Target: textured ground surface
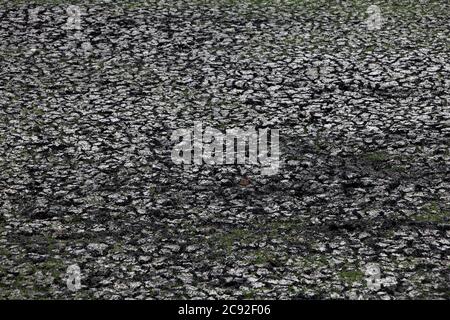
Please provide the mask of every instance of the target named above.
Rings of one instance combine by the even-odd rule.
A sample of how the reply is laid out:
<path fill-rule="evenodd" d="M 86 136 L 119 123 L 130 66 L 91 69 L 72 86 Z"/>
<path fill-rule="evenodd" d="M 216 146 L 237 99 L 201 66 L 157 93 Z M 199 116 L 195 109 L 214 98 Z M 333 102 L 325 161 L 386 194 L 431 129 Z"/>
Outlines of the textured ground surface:
<path fill-rule="evenodd" d="M 0 17 L 0 298 L 383 298 L 449 298 L 450 200 L 450 124 L 449 5 L 447 1 L 424 1 L 377 1 L 384 19 L 381 30 L 369 31 L 365 22 L 370 1 L 294 1 L 290 4 L 273 1 L 179 1 L 109 4 L 82 4 L 81 30 L 67 30 L 67 3 L 40 1 L 37 5 L 16 1 L 1 2 Z M 223 130 L 234 127 L 280 128 L 281 164 L 279 175 L 263 176 L 255 165 L 177 167 L 171 160 L 171 133 L 178 128 L 192 127 L 195 120 Z M 73 293 L 66 288 L 67 266 L 77 264 L 82 272 L 82 289 Z M 364 270 L 367 263 L 376 263 L 380 268 L 382 285 L 377 291 L 368 287 Z"/>

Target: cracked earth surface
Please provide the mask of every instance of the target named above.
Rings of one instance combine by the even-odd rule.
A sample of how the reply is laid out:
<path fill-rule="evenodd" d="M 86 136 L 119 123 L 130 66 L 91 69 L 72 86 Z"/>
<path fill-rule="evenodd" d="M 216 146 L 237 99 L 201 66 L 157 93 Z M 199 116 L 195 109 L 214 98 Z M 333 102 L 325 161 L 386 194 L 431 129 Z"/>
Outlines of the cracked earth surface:
<path fill-rule="evenodd" d="M 68 4 L 62 1 L 27 3 L 3 0 L 0 11 L 0 298 L 85 298 L 118 299 L 231 298 L 294 299 L 327 298 L 404 299 L 449 299 L 450 198 L 449 3 L 445 1 L 377 1 L 384 21 L 380 30 L 368 30 L 366 23 L 369 1 L 190 1 L 154 2 L 82 2 L 80 30 L 66 29 Z M 171 162 L 172 132 L 179 128 L 191 128 L 196 120 L 219 129 L 250 127 L 280 129 L 281 168 L 274 176 L 261 175 L 258 165 L 180 166 Z M 66 286 L 68 266 L 75 264 L 81 268 L 81 289 L 72 293 Z M 365 267 L 371 263 L 380 267 L 380 288 L 368 287 Z"/>

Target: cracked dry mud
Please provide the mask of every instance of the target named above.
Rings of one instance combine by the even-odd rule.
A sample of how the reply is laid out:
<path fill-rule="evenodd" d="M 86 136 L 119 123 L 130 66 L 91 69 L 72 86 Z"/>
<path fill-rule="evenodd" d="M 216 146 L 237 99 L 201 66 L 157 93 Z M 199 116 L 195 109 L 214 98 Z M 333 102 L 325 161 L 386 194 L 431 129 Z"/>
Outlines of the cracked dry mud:
<path fill-rule="evenodd" d="M 383 18 L 381 30 L 368 30 L 365 20 L 371 1 L 192 1 L 82 2 L 80 30 L 67 29 L 67 4 L 63 1 L 2 1 L 0 14 L 0 298 L 102 298 L 115 299 L 232 298 L 295 299 L 324 298 L 415 299 L 449 299 L 450 127 L 449 2 L 441 1 L 377 1 Z M 261 175 L 258 165 L 182 166 L 172 163 L 170 133 L 179 128 L 191 128 L 195 120 L 219 129 L 248 127 L 280 129 L 281 166 L 277 175 Z M 81 268 L 81 289 L 73 292 L 66 285 L 68 266 L 75 264 Z M 380 267 L 380 288 L 369 287 L 365 268 L 370 262 Z"/>

